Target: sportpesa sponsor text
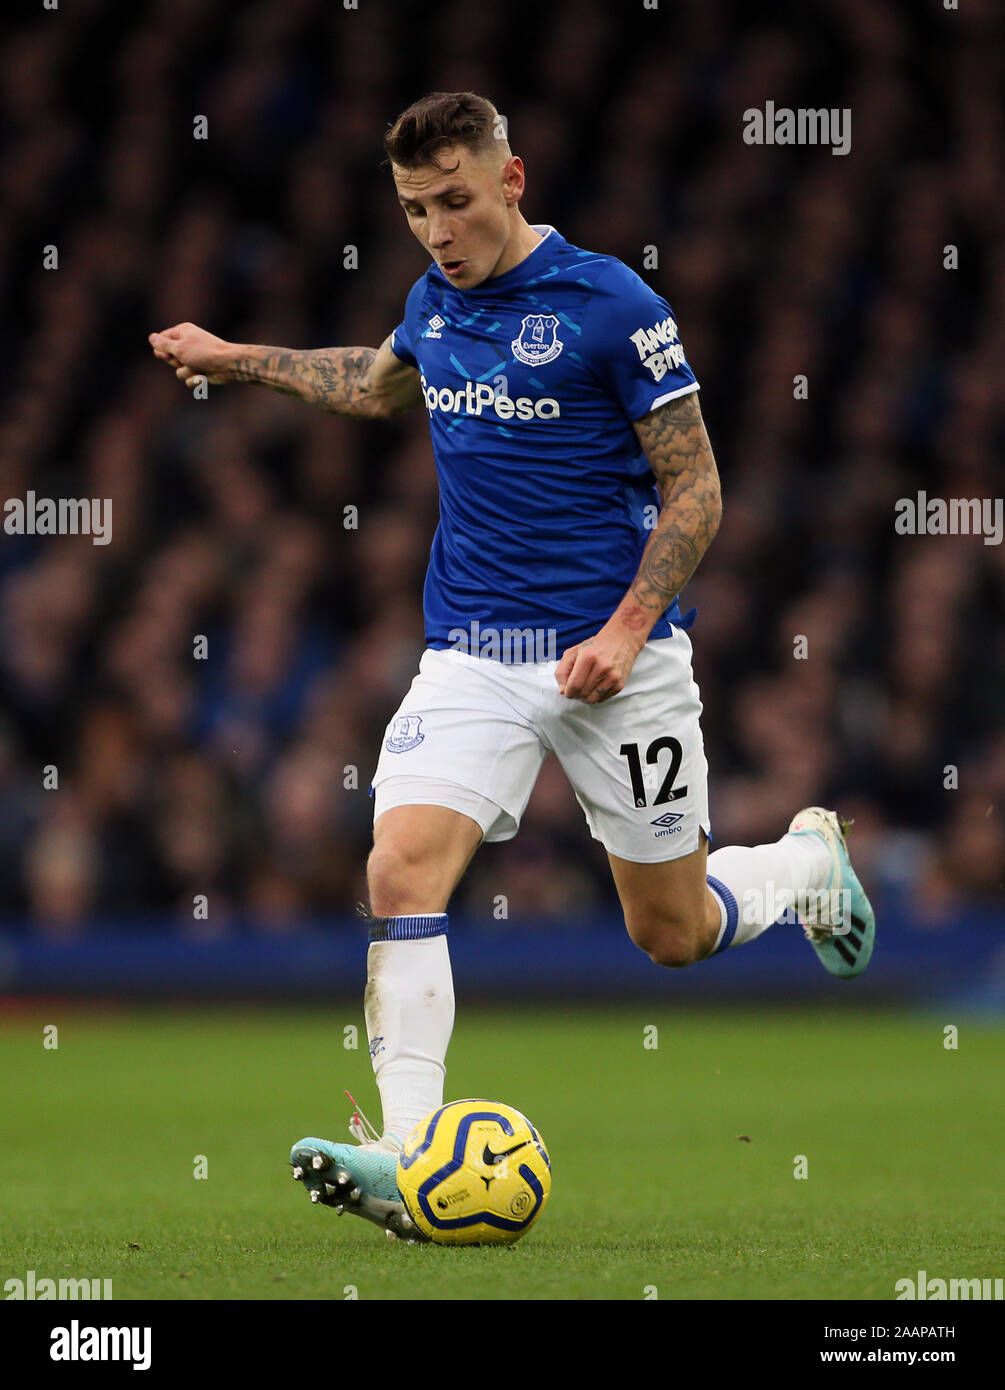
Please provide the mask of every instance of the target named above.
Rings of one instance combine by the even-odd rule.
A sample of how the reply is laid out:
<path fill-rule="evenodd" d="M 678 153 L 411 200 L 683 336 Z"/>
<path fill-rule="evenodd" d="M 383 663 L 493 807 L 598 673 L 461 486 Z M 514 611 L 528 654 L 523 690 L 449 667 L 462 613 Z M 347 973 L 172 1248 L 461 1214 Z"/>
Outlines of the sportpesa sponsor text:
<path fill-rule="evenodd" d="M 420 379 L 427 410 L 431 413 L 438 410 L 477 416 L 490 409 L 499 420 L 555 419 L 561 415 L 559 402 L 553 397 L 532 398 L 524 396 L 515 399 L 503 393 L 497 393 L 491 385 L 468 380 L 464 387 L 454 390 L 448 387 L 437 388 L 428 384 L 424 373 Z"/>

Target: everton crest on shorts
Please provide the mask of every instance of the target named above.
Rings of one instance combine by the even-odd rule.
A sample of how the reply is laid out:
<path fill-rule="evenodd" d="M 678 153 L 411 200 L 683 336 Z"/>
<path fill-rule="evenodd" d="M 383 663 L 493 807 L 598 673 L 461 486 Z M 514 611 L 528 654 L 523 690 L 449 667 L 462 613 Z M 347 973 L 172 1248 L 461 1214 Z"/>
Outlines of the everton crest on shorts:
<path fill-rule="evenodd" d="M 407 714 L 396 717 L 392 723 L 385 742 L 386 751 L 393 753 L 403 753 L 413 749 L 423 742 L 425 736 L 421 731 L 421 716 L 414 714 Z"/>

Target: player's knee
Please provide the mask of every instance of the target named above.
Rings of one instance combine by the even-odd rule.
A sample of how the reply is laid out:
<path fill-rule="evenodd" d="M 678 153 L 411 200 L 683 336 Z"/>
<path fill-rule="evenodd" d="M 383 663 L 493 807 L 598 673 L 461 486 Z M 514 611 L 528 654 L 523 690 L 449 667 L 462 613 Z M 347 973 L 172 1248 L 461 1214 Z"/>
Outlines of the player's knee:
<path fill-rule="evenodd" d="M 695 963 L 703 957 L 703 952 L 699 949 L 695 939 L 677 935 L 659 938 L 647 951 L 653 963 L 669 968 L 680 969 Z"/>
<path fill-rule="evenodd" d="M 371 910 L 377 916 L 395 916 L 440 911 L 450 888 L 445 885 L 445 874 L 433 855 L 419 845 L 397 840 L 379 842 L 371 851 L 367 865 L 367 877 Z"/>
<path fill-rule="evenodd" d="M 631 940 L 657 964 L 669 968 L 683 968 L 704 958 L 707 951 L 700 923 L 688 917 L 654 912 L 626 913 L 626 924 Z"/>

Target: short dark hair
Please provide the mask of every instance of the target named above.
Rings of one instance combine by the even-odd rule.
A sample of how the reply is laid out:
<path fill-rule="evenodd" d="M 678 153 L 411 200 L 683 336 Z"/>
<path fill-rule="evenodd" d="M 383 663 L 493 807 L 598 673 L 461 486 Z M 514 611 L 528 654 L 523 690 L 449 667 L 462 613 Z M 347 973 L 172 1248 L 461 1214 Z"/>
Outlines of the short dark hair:
<path fill-rule="evenodd" d="M 489 148 L 497 138 L 498 113 L 491 101 L 472 92 L 434 92 L 419 99 L 399 115 L 384 137 L 384 149 L 392 165 L 409 170 L 430 164 L 445 174 L 454 171 L 445 167 L 436 156 L 449 146 L 461 146 L 478 155 Z"/>

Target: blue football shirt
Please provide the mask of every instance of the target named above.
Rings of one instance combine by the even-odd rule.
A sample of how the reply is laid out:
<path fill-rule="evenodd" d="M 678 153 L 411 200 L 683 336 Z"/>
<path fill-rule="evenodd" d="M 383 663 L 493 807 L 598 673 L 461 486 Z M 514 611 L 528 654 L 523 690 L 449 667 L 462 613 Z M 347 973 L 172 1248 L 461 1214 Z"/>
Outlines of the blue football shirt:
<path fill-rule="evenodd" d="M 424 588 L 426 643 L 433 648 L 457 646 L 496 659 L 552 660 L 599 630 L 611 617 L 635 576 L 661 506 L 656 483 L 631 424 L 672 398 L 697 390 L 669 304 L 620 260 L 573 247 L 551 226 L 536 226 L 542 240 L 518 266 L 469 290 L 458 289 L 435 264 L 413 285 L 392 340 L 393 352 L 420 372 L 439 482 L 440 514 Z M 654 624 L 650 638 L 670 637 L 674 626 L 690 627 L 695 610 L 683 618 L 676 598 Z M 505 634 L 538 633 L 533 648 L 506 640 Z"/>

